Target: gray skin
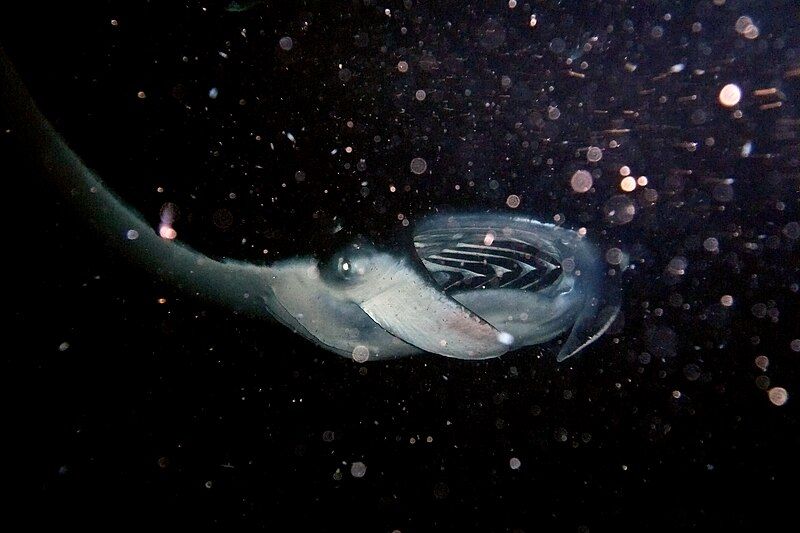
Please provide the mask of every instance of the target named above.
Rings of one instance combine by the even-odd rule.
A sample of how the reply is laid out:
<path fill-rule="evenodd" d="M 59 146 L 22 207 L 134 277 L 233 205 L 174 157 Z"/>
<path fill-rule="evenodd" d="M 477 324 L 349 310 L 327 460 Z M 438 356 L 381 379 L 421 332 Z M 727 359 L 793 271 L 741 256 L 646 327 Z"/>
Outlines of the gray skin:
<path fill-rule="evenodd" d="M 572 231 L 525 218 L 499 214 L 471 214 L 428 218 L 416 227 L 415 246 L 402 253 L 381 250 L 359 239 L 322 262 L 308 255 L 264 265 L 214 260 L 177 242 L 161 238 L 143 217 L 127 206 L 88 169 L 39 111 L 0 49 L 0 109 L 9 120 L 14 138 L 25 149 L 32 171 L 47 177 L 117 252 L 149 272 L 176 285 L 185 292 L 224 305 L 235 313 L 274 319 L 318 345 L 342 356 L 380 360 L 427 352 L 459 359 L 483 359 L 496 357 L 512 349 L 547 342 L 571 330 L 557 357 L 561 362 L 601 336 L 616 315 L 619 306 L 611 302 L 601 314 L 603 282 L 602 265 L 595 247 Z M 514 288 L 476 288 L 446 292 L 431 275 L 447 267 L 431 263 L 429 251 L 447 246 L 471 246 L 489 231 L 540 249 L 559 262 L 572 258 L 576 269 L 561 273 L 555 282 L 539 291 Z M 477 245 L 476 258 L 491 265 L 496 255 Z M 132 230 L 139 236 L 129 239 Z"/>

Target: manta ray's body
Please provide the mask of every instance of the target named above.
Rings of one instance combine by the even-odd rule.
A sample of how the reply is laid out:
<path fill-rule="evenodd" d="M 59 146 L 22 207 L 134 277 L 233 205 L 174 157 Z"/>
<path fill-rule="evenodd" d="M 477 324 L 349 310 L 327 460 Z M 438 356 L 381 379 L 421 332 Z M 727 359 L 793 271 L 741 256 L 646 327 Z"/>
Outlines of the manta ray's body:
<path fill-rule="evenodd" d="M 268 265 L 216 261 L 173 241 L 161 238 L 141 217 L 117 198 L 81 161 L 37 109 L 1 52 L 3 112 L 11 119 L 16 137 L 29 151 L 33 162 L 83 213 L 119 252 L 188 292 L 223 303 L 234 311 L 273 318 L 310 340 L 338 354 L 359 359 L 386 359 L 424 352 L 462 359 L 493 358 L 515 348 L 543 343 L 570 331 L 558 354 L 558 361 L 568 358 L 600 336 L 617 315 L 617 303 L 606 303 L 605 274 L 596 248 L 574 231 L 522 217 L 505 214 L 476 213 L 431 217 L 416 225 L 413 245 L 404 251 L 387 252 L 359 239 L 322 261 L 312 256 L 284 260 Z"/>

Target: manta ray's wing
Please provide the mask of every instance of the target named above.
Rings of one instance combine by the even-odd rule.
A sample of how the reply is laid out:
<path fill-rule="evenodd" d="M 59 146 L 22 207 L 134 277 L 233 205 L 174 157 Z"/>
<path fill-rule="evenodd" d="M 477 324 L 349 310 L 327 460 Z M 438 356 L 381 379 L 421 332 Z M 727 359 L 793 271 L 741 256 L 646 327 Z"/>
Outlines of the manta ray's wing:
<path fill-rule="evenodd" d="M 360 307 L 379 325 L 393 335 L 425 351 L 451 357 L 463 359 L 481 359 L 495 357 L 507 351 L 508 347 L 501 342 L 500 331 L 441 291 L 427 277 L 421 275 L 404 261 L 400 261 L 400 266 L 387 267 L 388 274 L 380 281 L 380 290 L 359 301 Z"/>

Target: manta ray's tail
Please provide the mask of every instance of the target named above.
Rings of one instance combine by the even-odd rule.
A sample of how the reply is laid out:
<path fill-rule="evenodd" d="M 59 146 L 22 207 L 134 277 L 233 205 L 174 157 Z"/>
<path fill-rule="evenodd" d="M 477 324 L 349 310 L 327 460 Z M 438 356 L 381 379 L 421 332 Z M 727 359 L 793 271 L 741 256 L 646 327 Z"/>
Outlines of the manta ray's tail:
<path fill-rule="evenodd" d="M 216 261 L 167 238 L 163 238 L 136 212 L 122 203 L 80 159 L 67 145 L 61 136 L 39 111 L 4 51 L 0 47 L 0 112 L 4 118 L 4 126 L 11 130 L 11 139 L 21 155 L 20 160 L 32 176 L 44 177 L 48 187 L 55 187 L 70 203 L 82 218 L 88 220 L 107 243 L 134 263 L 189 292 L 220 302 L 237 311 L 265 317 L 264 298 L 268 290 L 269 268 L 252 265 Z"/>

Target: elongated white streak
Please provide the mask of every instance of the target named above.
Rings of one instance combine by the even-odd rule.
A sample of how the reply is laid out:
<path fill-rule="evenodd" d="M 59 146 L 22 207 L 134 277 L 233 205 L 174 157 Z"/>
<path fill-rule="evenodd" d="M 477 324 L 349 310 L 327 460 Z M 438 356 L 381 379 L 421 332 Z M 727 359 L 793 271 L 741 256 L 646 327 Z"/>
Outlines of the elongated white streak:
<path fill-rule="evenodd" d="M 443 271 L 459 273 L 465 276 L 465 279 L 469 279 L 477 277 L 486 278 L 485 274 L 480 273 L 464 268 L 456 267 L 448 265 L 443 265 L 430 261 L 427 259 L 423 259 L 423 264 L 425 264 L 429 271 Z"/>
<path fill-rule="evenodd" d="M 484 258 L 485 262 L 497 270 L 506 273 L 511 272 L 511 270 L 487 261 L 490 259 L 502 259 L 515 262 L 523 270 L 523 274 L 531 272 L 536 269 L 532 266 L 518 260 L 499 255 L 482 252 L 474 252 L 460 251 L 445 249 L 443 253 L 456 253 L 473 257 L 479 257 Z"/>

